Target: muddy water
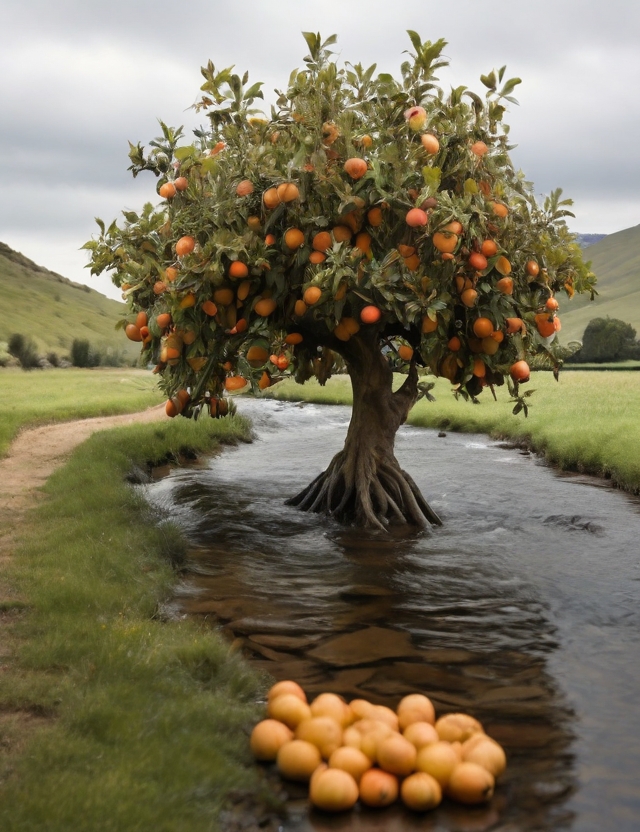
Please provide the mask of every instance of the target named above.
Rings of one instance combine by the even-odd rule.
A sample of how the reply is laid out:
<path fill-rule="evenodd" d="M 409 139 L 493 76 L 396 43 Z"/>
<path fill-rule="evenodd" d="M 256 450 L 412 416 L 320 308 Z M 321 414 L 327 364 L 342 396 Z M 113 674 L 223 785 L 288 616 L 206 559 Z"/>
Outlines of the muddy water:
<path fill-rule="evenodd" d="M 176 593 L 175 604 L 184 611 L 205 617 L 233 638 L 253 664 L 279 678 L 296 678 L 312 696 L 325 689 L 393 706 L 407 692 L 426 692 L 439 712 L 471 711 L 507 749 L 509 766 L 489 807 L 471 810 L 446 803 L 424 818 L 397 808 L 380 813 L 357 811 L 336 819 L 308 813 L 304 795 L 291 789 L 291 815 L 284 832 L 319 832 L 330 829 L 403 831 L 560 830 L 638 832 L 640 819 L 640 503 L 598 480 L 557 474 L 533 456 L 476 435 L 447 434 L 405 426 L 397 438 L 397 455 L 445 523 L 428 533 L 386 536 L 342 528 L 323 518 L 283 506 L 283 499 L 309 483 L 342 445 L 350 413 L 346 408 L 242 401 L 240 409 L 254 420 L 256 442 L 227 451 L 204 470 L 179 471 L 149 487 L 150 498 L 183 521 L 193 542 L 190 572 Z"/>

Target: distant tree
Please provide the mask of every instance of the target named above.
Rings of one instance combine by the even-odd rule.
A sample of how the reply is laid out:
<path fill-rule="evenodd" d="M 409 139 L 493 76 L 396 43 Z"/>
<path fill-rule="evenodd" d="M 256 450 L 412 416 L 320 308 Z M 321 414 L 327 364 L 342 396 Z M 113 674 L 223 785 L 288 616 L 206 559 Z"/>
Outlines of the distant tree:
<path fill-rule="evenodd" d="M 29 337 L 16 332 L 9 337 L 8 346 L 8 352 L 19 360 L 22 369 L 29 370 L 38 367 L 39 358 L 36 343 Z"/>
<path fill-rule="evenodd" d="M 130 314 L 121 322 L 128 338 L 141 343 L 143 361 L 156 363 L 169 414 L 191 416 L 218 401 L 223 392 L 253 388 L 256 393 L 288 374 L 303 382 L 314 374 L 322 385 L 339 366 L 346 366 L 353 385 L 353 414 L 345 446 L 325 472 L 291 502 L 301 508 L 383 530 L 391 522 L 440 522 L 394 456 L 394 437 L 416 400 L 430 389 L 426 372 L 449 379 L 461 396 L 477 396 L 485 388 L 510 383 L 517 412 L 527 410 L 526 395 L 517 386 L 529 378 L 528 359 L 543 352 L 557 368 L 558 295 L 593 291 L 594 278 L 565 222 L 571 202 L 555 191 L 539 206 L 531 186 L 511 163 L 509 129 L 502 119 L 519 79 L 505 79 L 503 67 L 482 77 L 484 97 L 460 85 L 446 94 L 436 83 L 446 41 L 428 42 L 409 31 L 413 50 L 401 66 L 399 78 L 356 64 L 337 65 L 329 48 L 336 40 L 304 32 L 309 51 L 302 70 L 294 71 L 267 118 L 252 108 L 262 85 L 209 63 L 203 70 L 203 95 L 195 109 L 206 111 L 210 124 L 196 132 L 193 143 L 161 121 L 163 136 L 151 142 L 151 149 L 130 145 L 131 172 L 152 171 L 158 178 L 160 204 L 124 212 L 124 224 L 98 222 L 101 235 L 87 243 L 93 275 L 108 270 L 129 304 Z M 393 371 L 406 373 L 406 382 L 393 390 Z"/>
<path fill-rule="evenodd" d="M 590 321 L 585 330 L 583 337 L 583 345 L 579 352 L 574 355 L 571 361 L 578 363 L 592 362 L 597 363 L 622 361 L 632 359 L 640 359 L 640 343 L 636 338 L 636 331 L 630 324 L 618 319 L 608 318 L 595 318 Z"/>

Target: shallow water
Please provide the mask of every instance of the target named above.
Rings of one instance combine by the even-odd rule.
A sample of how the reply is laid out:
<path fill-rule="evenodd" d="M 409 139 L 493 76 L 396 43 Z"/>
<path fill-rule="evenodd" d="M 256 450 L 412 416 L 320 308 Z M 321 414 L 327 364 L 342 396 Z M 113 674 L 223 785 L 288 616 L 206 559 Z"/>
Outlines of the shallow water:
<path fill-rule="evenodd" d="M 348 408 L 243 400 L 238 408 L 255 422 L 256 442 L 224 451 L 205 469 L 178 470 L 148 488 L 149 498 L 184 523 L 192 543 L 190 571 L 173 600 L 181 611 L 208 617 L 213 626 L 222 626 L 253 664 L 280 678 L 296 678 L 311 696 L 325 689 L 394 706 L 405 693 L 420 691 L 432 697 L 438 713 L 468 710 L 507 749 L 508 767 L 489 806 L 475 810 L 445 803 L 427 816 L 414 815 L 398 807 L 382 812 L 357 811 L 337 818 L 308 813 L 303 791 L 291 790 L 291 817 L 282 827 L 287 832 L 336 829 L 401 831 L 560 830 L 638 832 L 640 825 L 640 502 L 596 479 L 556 473 L 535 456 L 476 435 L 448 434 L 404 426 L 396 442 L 397 457 L 445 523 L 420 535 L 364 533 L 282 504 L 324 469 L 343 442 L 349 418 Z"/>

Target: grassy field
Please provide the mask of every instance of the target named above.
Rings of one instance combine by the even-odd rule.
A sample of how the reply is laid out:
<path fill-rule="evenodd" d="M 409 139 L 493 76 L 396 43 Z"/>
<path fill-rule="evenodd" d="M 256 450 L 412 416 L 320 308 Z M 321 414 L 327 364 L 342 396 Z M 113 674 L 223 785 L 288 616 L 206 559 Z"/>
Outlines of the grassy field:
<path fill-rule="evenodd" d="M 529 417 L 513 416 L 507 388 L 497 388 L 498 401 L 494 402 L 488 390 L 483 393 L 477 404 L 454 399 L 448 381 L 439 378 L 433 391 L 437 402 L 420 401 L 412 410 L 408 422 L 415 425 L 446 430 L 484 433 L 527 443 L 559 467 L 587 472 L 611 478 L 618 486 L 640 493 L 640 377 L 637 372 L 577 371 L 561 374 L 559 383 L 547 372 L 534 373 L 528 387 L 537 391 L 531 396 Z M 289 381 L 277 385 L 271 395 L 277 398 L 339 404 L 351 403 L 350 381 L 346 375 L 331 378 L 324 389 L 313 381 L 301 386 Z"/>
<path fill-rule="evenodd" d="M 246 440 L 250 426 L 238 416 L 223 420 L 186 421 L 131 427 L 94 434 L 46 484 L 46 500 L 28 516 L 8 577 L 26 607 L 16 616 L 16 603 L 5 603 L 5 625 L 10 610 L 10 639 L 19 646 L 17 659 L 4 660 L 0 681 L 0 826 L 6 832 L 41 829 L 50 832 L 148 830 L 175 832 L 221 828 L 216 820 L 229 793 L 240 793 L 251 804 L 264 807 L 272 800 L 248 751 L 248 732 L 261 713 L 258 703 L 267 681 L 250 670 L 213 629 L 191 621 L 166 621 L 156 613 L 176 580 L 173 565 L 183 555 L 185 543 L 170 518 L 151 516 L 145 503 L 123 479 L 132 464 L 162 459 L 187 447 L 199 452 L 212 452 L 220 443 Z M 19 714 L 36 716 L 39 724 L 20 754 L 7 755 L 7 749 L 24 740 Z"/>
<path fill-rule="evenodd" d="M 0 341 L 7 341 L 10 334 L 19 333 L 34 339 L 40 353 L 55 352 L 61 357 L 68 354 L 74 338 L 88 340 L 93 347 L 111 348 L 135 360 L 140 352 L 140 346 L 128 341 L 123 332 L 114 330 L 116 322 L 128 311 L 125 304 L 108 298 L 92 288 L 74 283 L 38 265 L 0 242 L 0 293 L 3 299 L 2 329 L 0 333 Z"/>
<path fill-rule="evenodd" d="M 139 411 L 160 403 L 164 398 L 157 389 L 157 378 L 146 370 L 101 368 L 88 370 L 76 368 L 26 372 L 20 369 L 0 368 L 0 456 L 5 453 L 10 442 L 20 428 L 50 422 Z"/>

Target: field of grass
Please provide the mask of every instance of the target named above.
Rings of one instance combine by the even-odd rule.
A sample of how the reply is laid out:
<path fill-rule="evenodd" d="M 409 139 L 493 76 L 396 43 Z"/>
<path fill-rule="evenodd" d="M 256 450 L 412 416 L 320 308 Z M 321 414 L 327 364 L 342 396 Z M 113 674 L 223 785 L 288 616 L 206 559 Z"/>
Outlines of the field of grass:
<path fill-rule="evenodd" d="M 10 442 L 20 428 L 50 422 L 139 411 L 160 403 L 164 398 L 157 389 L 157 378 L 147 371 L 127 368 L 104 368 L 87 370 L 76 368 L 26 372 L 19 369 L 5 368 L 0 370 L 0 456 L 5 453 Z"/>
<path fill-rule="evenodd" d="M 175 420 L 168 423 L 130 427 L 94 434 L 47 483 L 45 500 L 30 514 L 9 569 L 9 580 L 27 608 L 11 616 L 10 638 L 19 644 L 18 659 L 5 659 L 0 678 L 0 714 L 37 714 L 41 726 L 31 733 L 21 754 L 5 756 L 23 729 L 9 719 L 0 719 L 0 827 L 4 832 L 43 829 L 53 832 L 73 830 L 185 832 L 221 829 L 216 819 L 229 793 L 245 795 L 247 801 L 263 807 L 274 800 L 249 756 L 248 732 L 262 711 L 258 703 L 268 680 L 252 672 L 215 631 L 193 621 L 166 621 L 156 613 L 176 579 L 172 564 L 184 554 L 184 540 L 169 518 L 151 516 L 144 500 L 123 479 L 132 464 L 162 459 L 187 447 L 199 452 L 212 452 L 220 442 L 238 442 L 248 438 L 249 426 L 241 417 L 222 420 Z"/>
<path fill-rule="evenodd" d="M 489 391 L 483 393 L 478 404 L 454 399 L 448 381 L 438 379 L 433 393 L 437 402 L 421 400 L 410 413 L 408 423 L 438 429 L 482 433 L 526 443 L 558 467 L 609 477 L 619 486 L 634 492 L 640 492 L 640 377 L 637 372 L 577 371 L 562 373 L 558 383 L 549 372 L 535 372 L 527 386 L 535 391 L 530 400 L 529 418 L 513 415 L 506 387 L 497 389 L 498 401 L 493 400 Z M 301 386 L 289 381 L 278 384 L 271 395 L 277 398 L 349 405 L 351 401 L 350 381 L 346 375 L 331 378 L 324 389 L 313 381 Z"/>
<path fill-rule="evenodd" d="M 61 356 L 68 355 L 74 338 L 88 340 L 93 347 L 111 348 L 118 354 L 123 353 L 132 361 L 140 354 L 140 346 L 128 341 L 123 332 L 114 330 L 116 322 L 128 311 L 125 304 L 108 298 L 92 288 L 74 283 L 37 265 L 0 242 L 0 294 L 3 300 L 2 327 L 0 331 L 0 341 L 7 341 L 11 334 L 20 333 L 34 339 L 41 354 L 52 351 Z"/>

